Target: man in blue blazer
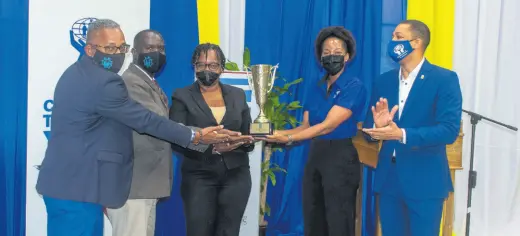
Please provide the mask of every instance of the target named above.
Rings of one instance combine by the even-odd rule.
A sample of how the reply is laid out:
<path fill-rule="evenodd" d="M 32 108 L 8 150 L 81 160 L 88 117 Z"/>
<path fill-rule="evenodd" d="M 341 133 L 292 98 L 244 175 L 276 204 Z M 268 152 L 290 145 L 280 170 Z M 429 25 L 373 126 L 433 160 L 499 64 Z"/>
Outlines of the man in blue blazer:
<path fill-rule="evenodd" d="M 430 64 L 424 57 L 424 53 L 430 41 L 430 31 L 424 23 L 414 20 L 408 20 L 399 24 L 394 30 L 392 40 L 388 46 L 388 52 L 391 58 L 400 64 L 400 68 L 385 73 L 374 81 L 371 103 L 372 107 L 364 124 L 364 131 L 370 135 L 372 139 L 383 140 L 375 175 L 375 190 L 379 195 L 380 216 L 383 236 L 438 236 L 444 200 L 453 189 L 446 153 L 446 145 L 454 142 L 458 135 L 461 121 L 462 97 L 458 77 L 455 72 Z"/>
<path fill-rule="evenodd" d="M 46 153 L 41 166 L 36 188 L 45 201 L 48 217 L 47 236 L 73 236 L 78 235 L 99 236 L 103 235 L 103 218 L 102 207 L 118 208 L 124 204 L 128 197 L 132 179 L 133 155 L 132 129 L 165 140 L 185 148 L 189 147 L 204 152 L 208 144 L 226 141 L 230 133 L 217 134 L 221 127 L 212 127 L 205 129 L 192 129 L 151 112 L 130 98 L 122 78 L 116 73 L 120 70 L 129 47 L 118 24 L 111 20 L 100 19 L 89 25 L 85 55 L 65 71 L 59 80 L 55 88 L 51 135 Z"/>

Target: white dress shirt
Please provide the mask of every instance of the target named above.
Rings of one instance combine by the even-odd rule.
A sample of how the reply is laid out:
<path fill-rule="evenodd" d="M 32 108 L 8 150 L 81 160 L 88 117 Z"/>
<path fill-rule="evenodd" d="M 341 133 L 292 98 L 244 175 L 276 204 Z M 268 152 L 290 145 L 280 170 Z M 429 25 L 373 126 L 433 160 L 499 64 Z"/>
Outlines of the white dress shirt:
<path fill-rule="evenodd" d="M 138 65 L 136 64 L 135 66 L 145 74 L 146 74 L 149 79 L 155 82 L 155 79 L 149 75 L 149 73 L 147 72 Z"/>
<path fill-rule="evenodd" d="M 419 73 L 420 70 L 425 60 L 425 58 L 423 58 L 419 64 L 410 72 L 406 78 L 403 77 L 402 72 L 403 68 L 400 68 L 399 73 L 399 99 L 398 103 L 399 105 L 398 114 L 398 118 L 400 119 L 408 97 L 414 82 Z M 405 129 L 401 129 L 403 134 L 403 136 L 401 142 L 405 144 L 406 142 L 406 133 Z M 394 152 L 394 157 L 395 155 L 395 150 Z"/>

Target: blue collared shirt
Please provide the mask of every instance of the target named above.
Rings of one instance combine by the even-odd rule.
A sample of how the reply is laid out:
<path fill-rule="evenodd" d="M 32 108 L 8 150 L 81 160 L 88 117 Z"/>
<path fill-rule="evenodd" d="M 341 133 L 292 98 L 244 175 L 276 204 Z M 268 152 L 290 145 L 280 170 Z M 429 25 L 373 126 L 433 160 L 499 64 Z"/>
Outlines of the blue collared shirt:
<path fill-rule="evenodd" d="M 304 110 L 309 112 L 309 123 L 311 127 L 324 121 L 332 107 L 336 105 L 348 109 L 352 111 L 352 116 L 342 123 L 331 132 L 328 134 L 317 137 L 317 138 L 330 140 L 335 139 L 340 139 L 351 138 L 355 136 L 357 132 L 357 123 L 363 112 L 367 97 L 366 89 L 361 81 L 357 78 L 349 76 L 344 73 L 331 85 L 329 94 L 327 96 L 327 84 L 325 81 L 321 82 L 310 88 L 306 97 L 306 101 L 303 106 Z"/>

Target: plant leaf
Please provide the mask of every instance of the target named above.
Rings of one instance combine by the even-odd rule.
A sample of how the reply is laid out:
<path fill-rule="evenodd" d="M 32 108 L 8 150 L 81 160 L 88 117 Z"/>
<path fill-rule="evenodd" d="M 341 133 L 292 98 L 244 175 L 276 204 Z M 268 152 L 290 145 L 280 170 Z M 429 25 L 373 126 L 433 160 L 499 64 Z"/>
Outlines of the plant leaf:
<path fill-rule="evenodd" d="M 301 106 L 300 101 L 294 101 L 292 102 L 287 105 L 289 111 L 290 110 L 295 110 L 303 107 Z"/>
<path fill-rule="evenodd" d="M 237 63 L 229 61 L 227 63 L 226 61 L 225 68 L 226 70 L 233 71 L 239 71 L 239 67 L 238 67 Z"/>
<path fill-rule="evenodd" d="M 289 117 L 289 122 L 291 126 L 292 127 L 293 127 L 297 126 L 298 122 L 294 116 L 290 116 L 292 117 Z"/>
<path fill-rule="evenodd" d="M 243 63 L 244 67 L 249 67 L 250 65 L 250 59 L 251 59 L 250 55 L 250 51 L 247 47 L 244 49 L 243 58 Z"/>
<path fill-rule="evenodd" d="M 273 170 L 273 172 L 277 172 L 280 171 L 286 173 L 287 173 L 287 171 L 279 166 L 278 164 L 274 163 L 272 169 L 275 169 L 276 171 Z"/>
<path fill-rule="evenodd" d="M 269 174 L 270 181 L 273 187 L 274 186 L 276 185 L 276 177 L 274 173 L 275 172 L 270 171 Z"/>
<path fill-rule="evenodd" d="M 265 204 L 265 209 L 264 210 L 266 215 L 267 213 L 268 217 L 269 215 L 270 217 L 271 209 L 267 202 Z"/>
<path fill-rule="evenodd" d="M 290 86 L 291 87 L 293 85 L 295 85 L 303 81 L 303 78 L 298 78 L 300 79 L 297 79 L 291 82 L 285 84 L 284 87 L 284 88 L 288 90 Z"/>

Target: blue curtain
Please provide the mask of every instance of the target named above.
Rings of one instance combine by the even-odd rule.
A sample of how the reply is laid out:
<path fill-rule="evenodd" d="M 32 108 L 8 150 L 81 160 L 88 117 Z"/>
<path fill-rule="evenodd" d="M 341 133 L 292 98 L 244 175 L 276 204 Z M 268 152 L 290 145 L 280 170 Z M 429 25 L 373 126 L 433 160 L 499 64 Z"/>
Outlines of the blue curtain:
<path fill-rule="evenodd" d="M 380 72 L 382 73 L 398 67 L 398 64 L 394 62 L 387 56 L 386 49 L 387 43 L 391 40 L 393 31 L 400 21 L 406 19 L 406 14 L 407 0 L 382 0 L 383 4 L 382 11 L 381 37 Z M 366 166 L 363 172 L 363 184 L 364 188 L 362 194 L 363 207 L 362 214 L 362 227 L 361 231 L 363 236 L 375 236 L 377 227 L 376 222 L 376 199 L 372 188 L 374 179 L 374 169 Z"/>
<path fill-rule="evenodd" d="M 27 70 L 28 66 L 28 0 L 0 0 L 0 31 L 2 35 L 0 39 L 0 78 L 1 82 L 0 89 L 0 204 L 0 235 L 19 236 L 25 235 L 26 164 L 27 90 L 28 74 Z"/>
<path fill-rule="evenodd" d="M 382 0 L 354 0 L 350 1 L 340 0 L 266 0 L 262 1 L 246 1 L 246 21 L 245 44 L 251 51 L 251 64 L 265 63 L 272 64 L 280 63 L 280 75 L 290 81 L 302 77 L 305 81 L 292 91 L 296 100 L 303 101 L 313 98 L 306 97 L 305 92 L 309 86 L 314 86 L 324 72 L 319 67 L 314 54 L 314 40 L 321 29 L 327 26 L 336 25 L 341 25 L 353 32 L 357 42 L 357 55 L 353 62 L 348 65 L 346 72 L 362 79 L 370 91 L 372 77 L 379 76 L 381 54 Z M 302 175 L 307 156 L 308 146 L 306 142 L 305 144 L 282 153 L 276 153 L 273 157 L 273 161 L 287 170 L 287 174 L 278 174 L 276 186 L 268 188 L 268 194 L 267 201 L 271 208 L 271 215 L 265 219 L 268 221 L 268 235 L 303 235 L 302 208 L 301 202 L 302 182 Z M 302 117 L 301 111 L 295 114 L 300 121 Z"/>
<path fill-rule="evenodd" d="M 168 0 L 151 0 L 150 24 L 152 29 L 157 30 L 162 33 L 165 39 L 167 58 L 167 64 L 164 70 L 158 78 L 158 82 L 168 96 L 171 104 L 171 95 L 174 89 L 181 88 L 193 83 L 194 79 L 192 68 L 190 64 L 192 53 L 195 48 L 198 44 L 198 27 L 196 1 Z M 159 202 L 157 209 L 157 218 L 155 235 L 160 236 L 178 236 L 185 235 L 185 222 L 183 212 L 183 208 L 179 190 L 181 177 L 180 172 L 181 159 L 174 156 L 174 184 L 170 198 L 164 201 Z"/>
<path fill-rule="evenodd" d="M 406 19 L 407 7 L 407 0 L 383 0 L 382 28 L 381 29 L 382 34 L 381 49 L 381 65 L 380 69 L 381 73 L 383 73 L 398 67 L 399 65 L 390 59 L 387 55 L 386 48 L 387 44 L 392 38 L 392 33 L 396 26 L 402 21 Z"/>

